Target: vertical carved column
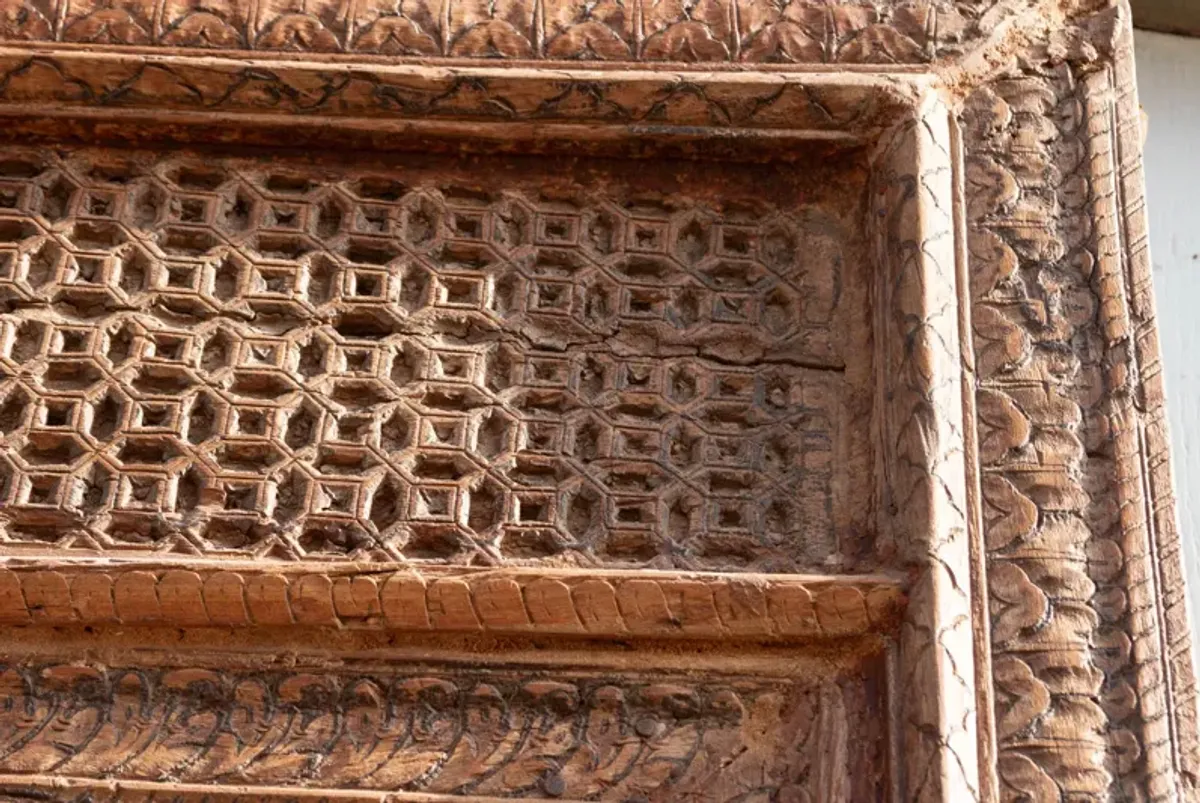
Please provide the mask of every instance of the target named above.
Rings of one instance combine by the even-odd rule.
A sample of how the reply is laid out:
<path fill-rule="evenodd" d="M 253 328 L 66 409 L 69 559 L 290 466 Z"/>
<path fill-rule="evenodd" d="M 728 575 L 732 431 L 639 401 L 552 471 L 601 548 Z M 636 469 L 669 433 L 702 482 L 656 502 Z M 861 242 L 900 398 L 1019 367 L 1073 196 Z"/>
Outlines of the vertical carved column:
<path fill-rule="evenodd" d="M 970 143 L 967 170 L 971 254 L 976 263 L 973 278 L 975 345 L 981 382 L 977 397 L 991 606 L 1001 799 L 1058 800 L 1061 793 L 1098 794 L 1110 783 L 1102 732 L 1105 718 L 1096 698 L 1104 681 L 1091 646 L 1100 622 L 1091 603 L 1097 588 L 1087 572 L 1105 571 L 1112 564 L 1089 561 L 1089 553 L 1101 556 L 1089 542 L 1108 516 L 1104 489 L 1089 487 L 1085 407 L 1096 403 L 1100 349 L 1069 346 L 1094 340 L 1095 309 L 1086 275 L 1092 271 L 1085 230 L 1072 229 L 1062 214 L 1062 192 L 1076 205 L 1086 202 L 1087 182 L 1080 175 L 1087 151 L 1070 76 L 1059 71 L 998 81 L 969 99 L 964 117 Z M 1106 434 L 1092 429 L 1092 444 L 1098 449 Z M 1111 633 L 1108 644 L 1119 650 L 1121 635 Z"/>
<path fill-rule="evenodd" d="M 1162 680 L 1169 761 L 1159 762 L 1153 771 L 1156 784 L 1170 786 L 1174 777 L 1182 790 L 1195 789 L 1200 772 L 1200 746 L 1194 726 L 1197 704 L 1187 597 L 1175 511 L 1169 459 L 1170 440 L 1166 428 L 1163 385 L 1147 237 L 1141 150 L 1141 136 L 1131 28 L 1126 25 L 1119 30 L 1118 47 L 1111 67 L 1104 72 L 1108 85 L 1094 90 L 1099 97 L 1111 97 L 1112 122 L 1113 180 L 1119 201 L 1117 227 L 1121 234 L 1131 327 L 1132 355 L 1137 361 L 1136 383 L 1130 400 L 1140 419 L 1137 459 L 1145 482 L 1147 535 L 1151 549 L 1148 568 L 1155 573 L 1153 606 L 1155 610 L 1165 670 Z"/>
<path fill-rule="evenodd" d="M 1178 647 L 1186 637 L 1184 602 L 1171 589 L 1181 586 L 1166 464 L 1160 458 L 1164 436 L 1138 165 L 1136 115 L 1127 28 L 1118 27 L 1112 65 L 1094 63 L 1095 53 L 1082 46 L 1072 63 L 1043 62 L 998 78 L 974 92 L 965 109 L 974 331 L 981 383 L 978 397 L 993 642 L 1002 800 L 1106 799 L 1117 793 L 1130 799 L 1177 800 L 1193 784 L 1195 737 L 1186 723 L 1194 720 L 1190 656 Z M 1110 14 L 1098 22 L 1121 24 L 1122 17 Z"/>
<path fill-rule="evenodd" d="M 881 334 L 882 431 L 885 469 L 881 527 L 890 531 L 913 574 L 909 611 L 898 640 L 904 799 L 912 801 L 966 801 L 980 798 L 978 752 L 975 731 L 975 688 L 964 446 L 955 243 L 951 205 L 953 176 L 948 109 L 931 93 L 918 109 L 916 119 L 904 122 L 885 136 L 875 157 L 874 192 L 877 258 L 883 274 L 877 329 Z"/>

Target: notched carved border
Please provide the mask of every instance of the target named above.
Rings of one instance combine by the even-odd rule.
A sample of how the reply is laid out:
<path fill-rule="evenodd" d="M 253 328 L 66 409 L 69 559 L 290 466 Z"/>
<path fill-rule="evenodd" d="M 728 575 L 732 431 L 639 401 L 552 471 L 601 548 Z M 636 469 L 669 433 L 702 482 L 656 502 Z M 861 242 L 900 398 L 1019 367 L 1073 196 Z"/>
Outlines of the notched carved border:
<path fill-rule="evenodd" d="M 882 782 L 877 773 L 862 772 L 852 781 L 850 767 L 879 760 L 883 731 L 870 727 L 882 702 L 877 689 L 859 679 L 787 678 L 774 675 L 717 674 L 699 678 L 687 673 L 650 671 L 636 675 L 558 668 L 553 676 L 519 667 L 434 667 L 403 663 L 371 668 L 346 661 L 336 674 L 306 662 L 293 667 L 260 660 L 255 668 L 127 665 L 83 666 L 51 662 L 0 665 L 0 771 L 57 776 L 60 781 L 84 776 L 138 782 L 222 784 L 225 792 L 250 786 L 272 800 L 286 787 L 303 796 L 310 789 L 360 790 L 369 799 L 386 799 L 388 791 L 489 798 L 732 799 L 745 792 L 770 798 L 827 800 L 854 787 L 873 796 Z M 878 666 L 864 666 L 863 675 L 877 676 Z"/>

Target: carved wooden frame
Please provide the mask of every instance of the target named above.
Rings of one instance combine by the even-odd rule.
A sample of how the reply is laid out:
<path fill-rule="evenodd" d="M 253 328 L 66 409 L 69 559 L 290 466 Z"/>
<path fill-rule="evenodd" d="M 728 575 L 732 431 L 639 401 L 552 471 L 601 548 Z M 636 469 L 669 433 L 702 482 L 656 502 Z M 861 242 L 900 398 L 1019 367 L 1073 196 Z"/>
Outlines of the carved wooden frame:
<path fill-rule="evenodd" d="M 729 136 L 793 146 L 839 138 L 871 143 L 877 309 L 882 496 L 893 511 L 881 525 L 901 546 L 895 574 L 846 577 L 698 575 L 507 570 L 478 573 L 337 565 L 266 571 L 258 566 L 9 558 L 0 574 L 0 622 L 10 626 L 14 652 L 36 652 L 42 627 L 281 628 L 565 638 L 557 661 L 620 665 L 612 656 L 583 657 L 570 637 L 655 645 L 668 640 L 745 644 L 751 664 L 756 646 L 899 631 L 889 682 L 911 692 L 895 695 L 892 793 L 896 800 L 1070 801 L 1196 799 L 1198 753 L 1190 636 L 1173 510 L 1142 205 L 1138 123 L 1125 7 L 1031 2 L 835 3 L 776 10 L 753 3 L 710 3 L 673 11 L 637 2 L 629 20 L 559 2 L 512 3 L 502 20 L 463 3 L 389 16 L 328 0 L 304 11 L 262 1 L 246 14 L 187 11 L 147 0 L 118 5 L 11 0 L 1 5 L 0 111 L 11 123 L 9 135 L 139 138 L 148 130 L 185 140 L 271 143 L 284 131 L 311 142 L 329 131 L 375 148 L 395 138 L 570 141 L 599 150 L 637 137 L 686 146 Z M 153 783 L 25 776 L 14 770 L 0 779 L 17 800 L 37 789 L 64 801 L 84 792 L 121 800 L 158 799 L 168 788 Z M 320 793 L 262 786 L 254 799 L 432 799 L 387 793 Z M 173 784 L 177 799 L 215 799 L 211 787 Z M 144 660 L 172 664 L 147 645 Z"/>

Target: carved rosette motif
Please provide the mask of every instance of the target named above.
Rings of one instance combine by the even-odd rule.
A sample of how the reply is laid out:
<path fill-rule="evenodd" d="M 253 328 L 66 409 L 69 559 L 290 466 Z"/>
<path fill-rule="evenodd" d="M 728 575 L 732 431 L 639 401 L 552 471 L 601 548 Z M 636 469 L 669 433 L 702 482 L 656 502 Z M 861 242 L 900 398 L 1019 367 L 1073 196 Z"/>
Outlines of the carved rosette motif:
<path fill-rule="evenodd" d="M 687 2 L 204 3 L 16 0 L 0 5 L 0 110 L 23 132 L 78 135 L 132 137 L 123 121 L 153 121 L 185 139 L 220 139 L 191 125 L 218 109 L 241 130 L 353 130 L 383 148 L 397 131 L 456 137 L 712 139 L 715 131 L 866 149 L 869 264 L 885 279 L 851 315 L 869 314 L 878 349 L 870 365 L 823 358 L 814 368 L 876 377 L 870 430 L 882 479 L 851 506 L 871 537 L 870 559 L 825 561 L 836 571 L 904 570 L 906 574 L 762 575 L 757 572 L 819 571 L 830 551 L 796 551 L 794 539 L 770 540 L 767 514 L 683 511 L 702 536 L 687 549 L 639 553 L 640 568 L 721 573 L 645 577 L 616 557 L 616 574 L 575 575 L 612 531 L 668 532 L 678 494 L 643 488 L 648 521 L 621 520 L 612 477 L 568 459 L 552 498 L 519 511 L 536 487 L 477 457 L 479 422 L 468 425 L 459 448 L 481 479 L 460 482 L 444 523 L 460 550 L 525 569 L 498 577 L 383 564 L 444 559 L 404 528 L 432 511 L 412 461 L 382 446 L 384 420 L 372 420 L 360 442 L 340 443 L 337 421 L 322 435 L 339 450 L 373 449 L 407 506 L 373 521 L 383 481 L 327 475 L 319 447 L 287 456 L 303 477 L 303 512 L 290 531 L 258 533 L 275 575 L 254 566 L 84 566 L 16 558 L 0 577 L 0 619 L 18 635 L 43 626 L 323 627 L 337 633 L 618 638 L 648 652 L 659 639 L 806 651 L 816 641 L 866 645 L 860 664 L 814 667 L 817 684 L 753 676 L 699 681 L 609 658 L 610 676 L 582 675 L 567 656 L 535 678 L 507 665 L 491 676 L 400 667 L 242 670 L 183 668 L 147 658 L 87 667 L 18 660 L 4 673 L 0 794 L 61 800 L 154 800 L 168 781 L 178 800 L 240 799 L 196 784 L 257 783 L 275 799 L 324 799 L 271 785 L 364 788 L 341 799 L 384 801 L 387 791 L 622 800 L 854 801 L 868 799 L 1061 803 L 1196 800 L 1198 764 L 1194 678 L 1171 496 L 1141 197 L 1136 106 L 1127 19 L 1120 8 L 1081 3 Z M 252 497 L 220 437 L 254 439 L 224 410 L 212 443 L 179 441 L 207 514 L 187 518 L 186 474 L 123 461 L 153 398 L 102 354 L 114 321 L 135 327 L 144 365 L 176 332 L 140 307 L 177 296 L 224 314 L 215 274 L 175 287 L 168 269 L 113 319 L 75 327 L 121 407 L 122 432 L 108 440 L 85 437 L 80 448 L 113 475 L 101 495 L 37 480 L 60 472 L 51 381 L 70 382 L 70 333 L 32 313 L 88 292 L 76 278 L 96 256 L 98 292 L 120 295 L 124 253 L 97 257 L 96 231 L 43 230 L 54 183 L 13 175 L 15 220 L 35 229 L 13 237 L 6 298 L 19 311 L 4 327 L 6 402 L 18 418 L 5 451 L 7 549 L 35 555 L 40 533 L 112 551 L 112 518 L 145 519 L 212 558 L 249 557 L 212 540 L 244 499 L 275 512 L 284 477 L 257 478 Z M 288 226 L 256 207 L 234 282 L 247 305 L 294 304 L 315 315 L 313 261 L 263 252 L 256 241 Z M 251 362 L 204 373 L 202 354 L 224 325 L 243 343 L 264 335 L 254 319 L 200 328 L 180 371 L 220 401 Z M 405 271 L 351 257 L 355 222 L 324 255 L 337 269 L 338 303 L 357 294 L 359 271 L 380 273 L 385 303 L 401 303 Z M 313 568 L 312 520 L 353 518 L 365 545 L 333 545 L 334 556 L 382 566 Z M 354 345 L 331 317 L 314 328 L 328 342 L 319 364 L 353 378 Z M 592 483 L 613 519 L 580 535 L 570 528 L 572 506 Z M 725 227 L 720 211 L 702 204 L 662 213 L 663 232 L 676 247 L 690 219 Z M 129 233 L 156 265 L 180 220 L 162 216 Z M 359 204 L 344 175 L 315 188 L 296 215 L 317 220 L 326 195 Z M 473 530 L 469 498 L 494 480 L 505 513 Z M 737 561 L 704 557 L 725 523 L 756 547 Z M 704 266 L 680 263 L 668 285 L 731 294 Z M 511 454 L 537 446 L 539 412 L 515 409 Z M 517 555 L 479 545 L 505 530 L 552 534 Z M 176 199 L 171 215 L 208 214 L 162 168 L 156 186 Z M 840 545 L 850 513 L 808 517 L 812 533 Z M 708 424 L 677 406 L 661 376 L 613 373 L 651 384 L 680 423 Z M 292 259 L 299 281 L 283 301 L 263 273 Z M 393 343 L 362 364 L 386 391 Z M 303 339 L 281 333 L 278 368 L 302 358 Z M 416 374 L 429 393 L 454 382 L 426 360 Z M 597 269 L 626 295 L 646 283 L 613 267 Z M 64 388 L 89 423 L 103 395 Z M 58 244 L 51 277 L 36 284 L 42 240 Z M 67 202 L 81 209 L 87 180 L 68 168 Z M 587 411 L 609 427 L 629 411 L 617 401 Z M 405 246 L 432 277 L 458 270 Z M 853 785 L 844 769 L 857 761 L 884 771 Z M 388 396 L 420 422 L 437 408 Z M 679 295 L 658 299 L 665 322 L 686 308 Z M 165 476 L 139 498 L 128 476 Z M 855 722 L 893 725 L 856 743 Z M 552 213 L 527 196 L 514 202 L 533 218 Z M 824 64 L 857 65 L 856 74 L 807 71 Z M 727 358 L 704 366 L 719 389 Z M 671 481 L 720 499 L 685 473 Z M 323 400 L 342 377 L 304 390 Z M 244 185 L 274 204 L 264 179 Z M 572 298 L 596 285 L 569 280 Z M 34 348 L 27 368 L 12 349 Z M 291 414 L 266 425 L 286 433 Z M 803 398 L 792 412 L 814 422 Z M 578 401 L 581 372 L 566 381 Z"/>

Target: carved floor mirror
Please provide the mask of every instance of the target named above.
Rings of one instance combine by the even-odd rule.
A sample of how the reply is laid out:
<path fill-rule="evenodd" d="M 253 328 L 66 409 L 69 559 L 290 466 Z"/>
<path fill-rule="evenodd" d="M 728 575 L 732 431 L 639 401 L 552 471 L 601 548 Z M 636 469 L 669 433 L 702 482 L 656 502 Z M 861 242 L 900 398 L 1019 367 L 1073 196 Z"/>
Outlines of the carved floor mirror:
<path fill-rule="evenodd" d="M 1140 145 L 1127 10 L 1097 0 L 0 0 L 0 801 L 438 801 L 548 798 L 619 803 L 1093 803 L 1197 800 L 1195 685 L 1171 491 L 1141 192 Z"/>

